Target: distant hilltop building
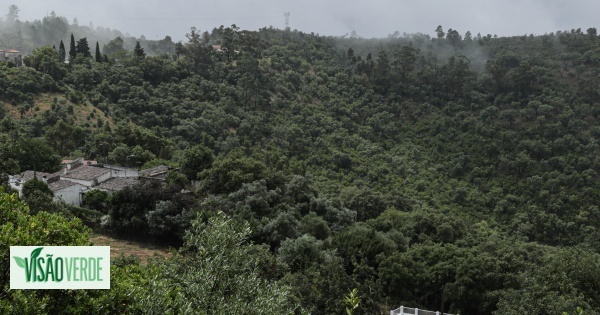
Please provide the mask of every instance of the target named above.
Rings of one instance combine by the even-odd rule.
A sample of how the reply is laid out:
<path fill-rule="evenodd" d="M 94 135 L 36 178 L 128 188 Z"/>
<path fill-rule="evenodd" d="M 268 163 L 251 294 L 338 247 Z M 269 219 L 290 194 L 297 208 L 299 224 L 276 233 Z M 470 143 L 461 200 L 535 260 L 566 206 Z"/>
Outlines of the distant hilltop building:
<path fill-rule="evenodd" d="M 22 55 L 21 51 L 16 50 L 12 49 L 4 50 L 5 49 L 0 49 L 0 62 L 6 62 L 10 61 L 14 62 L 17 66 L 21 66 L 22 64 Z"/>

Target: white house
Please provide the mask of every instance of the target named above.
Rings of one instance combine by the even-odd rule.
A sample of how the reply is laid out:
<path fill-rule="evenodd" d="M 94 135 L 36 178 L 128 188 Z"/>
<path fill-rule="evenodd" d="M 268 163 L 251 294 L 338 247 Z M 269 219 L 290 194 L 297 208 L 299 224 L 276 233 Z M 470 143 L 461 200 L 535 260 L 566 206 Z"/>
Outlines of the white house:
<path fill-rule="evenodd" d="M 2 57 L 4 57 L 4 62 L 13 61 L 17 66 L 21 66 L 22 64 L 22 56 L 20 51 L 12 49 L 10 49 L 4 51 Z"/>
<path fill-rule="evenodd" d="M 9 183 L 12 188 L 18 191 L 20 197 L 22 194 L 22 186 L 25 182 L 34 178 L 34 177 L 47 183 L 51 183 L 51 182 L 59 180 L 59 175 L 55 173 L 51 173 L 28 171 L 22 173 L 17 175 L 13 175 L 9 176 Z"/>
<path fill-rule="evenodd" d="M 62 201 L 68 204 L 79 206 L 81 205 L 81 191 L 84 186 L 78 183 L 65 180 L 60 180 L 52 182 L 47 186 L 54 192 L 54 201 Z"/>
<path fill-rule="evenodd" d="M 20 196 L 22 196 L 22 187 L 25 182 L 34 178 L 34 177 L 47 183 L 49 188 L 54 192 L 54 201 L 63 201 L 69 204 L 80 206 L 81 200 L 80 192 L 83 186 L 81 184 L 69 181 L 60 180 L 60 173 L 49 173 L 41 172 L 27 171 L 21 174 L 9 176 L 9 183 L 11 187 L 17 190 Z"/>

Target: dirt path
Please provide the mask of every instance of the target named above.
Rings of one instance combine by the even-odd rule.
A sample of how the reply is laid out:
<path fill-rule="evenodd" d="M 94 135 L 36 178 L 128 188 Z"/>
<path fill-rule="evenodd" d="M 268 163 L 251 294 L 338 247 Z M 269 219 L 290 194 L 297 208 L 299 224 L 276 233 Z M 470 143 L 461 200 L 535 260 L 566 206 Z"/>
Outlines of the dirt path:
<path fill-rule="evenodd" d="M 91 235 L 90 240 L 95 246 L 110 246 L 111 255 L 111 259 L 117 258 L 123 255 L 127 257 L 132 255 L 139 258 L 142 264 L 146 264 L 148 260 L 156 255 L 163 257 L 169 257 L 172 255 L 167 248 L 162 248 L 142 243 L 117 239 L 104 235 L 95 233 Z"/>

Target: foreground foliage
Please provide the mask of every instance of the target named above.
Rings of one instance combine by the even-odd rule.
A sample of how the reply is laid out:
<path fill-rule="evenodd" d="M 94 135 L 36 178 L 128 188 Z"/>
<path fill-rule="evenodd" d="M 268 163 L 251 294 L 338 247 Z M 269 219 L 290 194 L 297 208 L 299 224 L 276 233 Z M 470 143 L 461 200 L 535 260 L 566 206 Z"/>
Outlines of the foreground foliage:
<path fill-rule="evenodd" d="M 187 232 L 184 245 L 178 254 L 167 260 L 157 260 L 144 267 L 137 262 L 124 259 L 113 261 L 111 268 L 111 290 L 8 290 L 9 245 L 88 245 L 89 229 L 83 226 L 78 219 L 66 219 L 60 215 L 41 212 L 33 216 L 28 213 L 28 207 L 15 196 L 0 191 L 0 243 L 5 244 L 2 248 L 2 286 L 0 308 L 3 314 L 30 314 L 85 313 L 170 314 L 198 313 L 212 314 L 291 314 L 300 310 L 289 299 L 289 288 L 277 282 L 268 266 L 279 267 L 263 246 L 248 244 L 249 229 L 247 225 L 239 225 L 223 214 L 218 214 L 204 223 L 194 219 L 191 229 Z"/>

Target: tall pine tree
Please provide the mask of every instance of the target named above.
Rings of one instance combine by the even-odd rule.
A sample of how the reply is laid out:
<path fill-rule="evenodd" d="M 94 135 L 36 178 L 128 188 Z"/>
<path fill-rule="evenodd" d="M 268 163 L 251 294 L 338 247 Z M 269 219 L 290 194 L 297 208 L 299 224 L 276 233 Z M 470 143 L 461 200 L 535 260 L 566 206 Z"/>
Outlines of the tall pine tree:
<path fill-rule="evenodd" d="M 137 41 L 134 49 L 134 53 L 137 57 L 141 57 L 141 58 L 145 57 L 145 53 L 143 47 L 142 49 L 139 41 Z"/>
<path fill-rule="evenodd" d="M 71 60 L 75 58 L 77 54 L 77 50 L 76 49 L 74 36 L 75 35 L 71 34 L 70 48 L 69 53 L 69 60 Z"/>
<path fill-rule="evenodd" d="M 89 46 L 87 40 L 88 39 L 84 37 L 77 41 L 76 48 L 76 54 L 79 54 L 85 57 L 90 58 L 92 57 Z"/>
<path fill-rule="evenodd" d="M 96 43 L 95 58 L 96 62 L 101 62 L 103 61 L 102 54 L 101 54 L 98 41 Z"/>
<path fill-rule="evenodd" d="M 59 56 L 59 60 L 60 62 L 64 62 L 66 57 L 66 52 L 64 44 L 62 40 L 60 42 L 58 56 Z"/>

